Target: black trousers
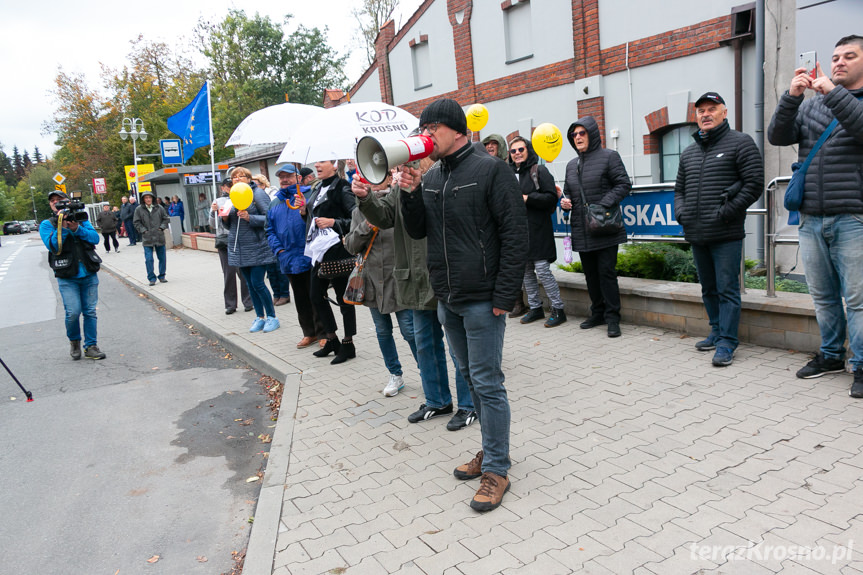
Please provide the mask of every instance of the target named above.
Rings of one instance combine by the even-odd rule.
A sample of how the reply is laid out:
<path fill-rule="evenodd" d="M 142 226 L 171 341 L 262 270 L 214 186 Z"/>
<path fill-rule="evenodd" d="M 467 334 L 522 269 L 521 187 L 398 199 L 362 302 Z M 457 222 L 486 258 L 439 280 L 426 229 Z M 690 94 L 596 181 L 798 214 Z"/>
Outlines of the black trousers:
<path fill-rule="evenodd" d="M 586 252 L 579 252 L 579 257 L 582 264 L 591 304 L 591 317 L 603 317 L 606 322 L 620 322 L 620 297 L 616 269 L 618 246 L 614 245 L 607 248 Z"/>
<path fill-rule="evenodd" d="M 116 231 L 111 232 L 101 232 L 104 239 L 104 245 L 106 252 L 110 251 L 110 240 L 113 240 L 113 244 L 116 252 L 119 246 L 118 240 L 116 235 Z"/>
<path fill-rule="evenodd" d="M 293 301 L 298 317 L 298 321 L 304 336 L 319 339 L 325 338 L 326 331 L 313 306 L 311 300 L 311 281 L 312 269 L 298 274 L 286 274 L 293 289 Z"/>
<path fill-rule="evenodd" d="M 327 291 L 332 285 L 341 313 L 344 326 L 344 337 L 349 338 L 356 334 L 356 315 L 355 306 L 343 302 L 343 295 L 347 286 L 348 277 L 329 279 L 317 277 L 318 264 L 311 270 L 311 301 L 324 328 L 327 333 L 335 333 L 338 329 L 330 303 L 327 299 Z"/>
<path fill-rule="evenodd" d="M 223 273 L 224 287 L 223 291 L 225 307 L 227 309 L 237 309 L 237 279 L 240 279 L 242 304 L 244 308 L 249 308 L 253 305 L 245 279 L 239 274 L 237 268 L 228 264 L 227 248 L 218 248 L 221 266 Z"/>

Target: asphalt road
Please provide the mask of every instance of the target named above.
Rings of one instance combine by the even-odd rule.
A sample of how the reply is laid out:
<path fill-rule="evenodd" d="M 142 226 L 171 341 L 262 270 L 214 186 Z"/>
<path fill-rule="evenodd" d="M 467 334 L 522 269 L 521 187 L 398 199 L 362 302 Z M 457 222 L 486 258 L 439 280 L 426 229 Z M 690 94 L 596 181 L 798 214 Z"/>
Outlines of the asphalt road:
<path fill-rule="evenodd" d="M 231 572 L 233 551 L 245 549 L 260 484 L 245 481 L 260 469 L 267 446 L 257 436 L 274 432 L 258 374 L 236 361 L 141 294 L 125 286 L 105 272 L 100 272 L 99 345 L 108 359 L 71 361 L 64 327 L 62 302 L 37 233 L 3 238 L 0 265 L 0 356 L 36 398 L 29 403 L 5 371 L 0 371 L 0 479 L 0 537 L 4 551 L 0 573 L 31 574 L 215 574 Z"/>

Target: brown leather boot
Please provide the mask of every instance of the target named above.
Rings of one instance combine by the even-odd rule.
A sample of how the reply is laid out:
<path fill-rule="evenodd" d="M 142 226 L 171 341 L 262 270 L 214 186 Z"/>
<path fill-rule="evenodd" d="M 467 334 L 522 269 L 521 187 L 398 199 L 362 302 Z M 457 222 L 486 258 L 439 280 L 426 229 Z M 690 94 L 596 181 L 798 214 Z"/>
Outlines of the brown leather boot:
<path fill-rule="evenodd" d="M 516 318 L 521 316 L 527 313 L 530 308 L 523 303 L 523 298 L 519 298 L 516 303 L 514 310 L 507 315 L 511 318 Z"/>
<path fill-rule="evenodd" d="M 507 477 L 502 477 L 490 472 L 485 472 L 482 476 L 480 487 L 469 505 L 474 509 L 481 512 L 493 510 L 500 506 L 504 495 L 509 489 L 511 484 Z"/>
<path fill-rule="evenodd" d="M 468 480 L 473 479 L 482 475 L 482 471 L 481 469 L 483 458 L 483 452 L 481 449 L 472 460 L 465 464 L 461 465 L 454 469 L 454 475 L 457 479 L 464 480 Z"/>

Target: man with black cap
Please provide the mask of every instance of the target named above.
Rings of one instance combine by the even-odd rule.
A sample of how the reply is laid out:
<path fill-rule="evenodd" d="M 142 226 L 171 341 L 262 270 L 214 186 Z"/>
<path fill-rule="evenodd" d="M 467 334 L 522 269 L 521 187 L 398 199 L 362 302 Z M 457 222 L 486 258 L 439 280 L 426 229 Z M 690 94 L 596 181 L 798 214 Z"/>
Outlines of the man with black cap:
<path fill-rule="evenodd" d="M 707 338 L 694 344 L 698 351 L 715 350 L 712 365 L 719 367 L 731 365 L 738 342 L 738 330 L 741 306 L 739 279 L 746 210 L 762 193 L 764 172 L 761 154 L 750 136 L 730 128 L 724 99 L 717 92 L 707 92 L 695 101 L 696 119 L 699 129 L 693 136 L 695 142 L 686 148 L 681 155 L 675 188 L 675 217 L 683 228 L 686 239 L 690 244 L 702 289 L 702 298 L 708 315 L 711 331 Z"/>
<path fill-rule="evenodd" d="M 80 315 L 83 315 L 84 358 L 97 360 L 105 359 L 106 355 L 97 347 L 97 321 L 96 308 L 98 300 L 98 273 L 101 261 L 95 249 L 100 237 L 88 220 L 78 221 L 59 211 L 56 205 L 59 201 L 70 199 L 64 192 L 54 191 L 49 194 L 49 205 L 54 215 L 40 224 L 40 236 L 49 253 L 49 264 L 54 271 L 64 306 L 66 331 L 70 344 L 70 354 L 74 361 L 82 358 Z"/>
<path fill-rule="evenodd" d="M 396 174 L 394 183 L 410 193 L 401 194 L 402 210 L 408 235 L 416 239 L 427 238 L 427 262 L 431 284 L 438 299 L 438 313 L 450 346 L 468 383 L 481 428 L 482 448 L 470 462 L 454 469 L 455 478 L 466 480 L 481 477 L 481 484 L 470 505 L 477 511 L 488 511 L 498 507 L 510 485 L 508 474 L 509 466 L 510 411 L 501 364 L 506 316 L 520 297 L 528 238 L 525 206 L 517 181 L 504 161 L 474 148 L 467 136 L 466 116 L 460 105 L 452 99 L 440 99 L 431 103 L 421 114 L 420 129 L 434 144 L 430 158 L 438 162 L 421 178 L 418 170 L 406 167 Z"/>

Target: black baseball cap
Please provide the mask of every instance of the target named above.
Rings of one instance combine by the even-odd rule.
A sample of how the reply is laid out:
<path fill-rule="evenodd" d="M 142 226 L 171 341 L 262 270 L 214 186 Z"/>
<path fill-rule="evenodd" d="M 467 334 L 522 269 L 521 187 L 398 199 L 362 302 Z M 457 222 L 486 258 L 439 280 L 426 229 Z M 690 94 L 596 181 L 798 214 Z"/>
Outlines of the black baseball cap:
<path fill-rule="evenodd" d="M 49 193 L 48 198 L 49 202 L 54 195 L 59 196 L 61 200 L 68 200 L 69 198 L 67 194 L 63 192 L 58 190 L 54 190 Z"/>
<path fill-rule="evenodd" d="M 313 170 L 307 167 L 304 167 L 300 169 L 299 173 L 302 178 L 304 178 L 315 173 L 314 172 Z"/>
<path fill-rule="evenodd" d="M 702 101 L 709 101 L 714 103 L 719 104 L 725 105 L 725 101 L 718 93 L 714 92 L 706 92 L 701 96 L 697 99 L 694 105 L 697 107 Z"/>

